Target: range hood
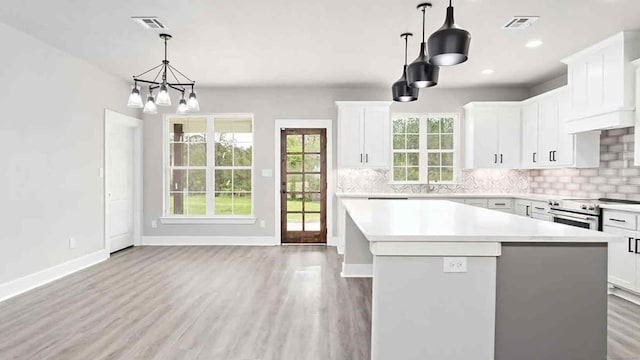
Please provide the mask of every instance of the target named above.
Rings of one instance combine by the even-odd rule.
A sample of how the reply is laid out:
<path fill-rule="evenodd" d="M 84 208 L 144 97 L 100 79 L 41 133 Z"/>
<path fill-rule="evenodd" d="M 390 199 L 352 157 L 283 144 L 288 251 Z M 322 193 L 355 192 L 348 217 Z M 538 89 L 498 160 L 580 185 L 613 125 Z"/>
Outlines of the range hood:
<path fill-rule="evenodd" d="M 569 113 L 566 122 L 568 133 L 578 133 L 634 126 L 636 117 L 636 68 L 633 61 L 640 57 L 640 31 L 625 31 L 608 38 L 561 61 L 568 65 Z"/>

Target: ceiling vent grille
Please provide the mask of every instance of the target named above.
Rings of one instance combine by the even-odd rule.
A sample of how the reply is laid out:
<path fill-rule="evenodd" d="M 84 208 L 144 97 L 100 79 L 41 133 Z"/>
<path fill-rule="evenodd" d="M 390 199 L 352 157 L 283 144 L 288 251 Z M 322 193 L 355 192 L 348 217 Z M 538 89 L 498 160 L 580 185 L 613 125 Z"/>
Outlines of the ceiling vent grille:
<path fill-rule="evenodd" d="M 509 20 L 502 28 L 507 29 L 519 30 L 526 29 L 540 18 L 537 16 L 516 16 Z"/>
<path fill-rule="evenodd" d="M 165 30 L 168 28 L 156 17 L 132 17 L 132 20 L 144 27 L 145 29 L 158 30 Z"/>

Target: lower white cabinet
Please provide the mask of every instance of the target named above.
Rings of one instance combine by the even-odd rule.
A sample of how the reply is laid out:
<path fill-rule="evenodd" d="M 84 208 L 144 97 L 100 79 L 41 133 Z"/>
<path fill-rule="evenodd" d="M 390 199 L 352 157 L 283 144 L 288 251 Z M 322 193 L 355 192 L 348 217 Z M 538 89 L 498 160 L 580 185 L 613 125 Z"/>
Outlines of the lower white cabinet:
<path fill-rule="evenodd" d="M 604 221 L 603 232 L 621 236 L 619 241 L 610 242 L 608 247 L 609 255 L 608 282 L 616 286 L 636 293 L 640 293 L 640 230 L 637 223 L 638 214 L 629 212 L 621 212 L 604 209 L 603 214 Z"/>
<path fill-rule="evenodd" d="M 482 199 L 476 198 L 478 199 L 468 199 L 464 200 L 464 203 L 470 205 L 479 207 L 488 208 L 488 200 L 486 199 Z"/>
<path fill-rule="evenodd" d="M 531 209 L 532 205 L 531 207 L 532 202 L 530 201 L 518 199 L 515 201 L 515 205 L 514 214 L 522 216 L 531 217 L 532 214 Z"/>

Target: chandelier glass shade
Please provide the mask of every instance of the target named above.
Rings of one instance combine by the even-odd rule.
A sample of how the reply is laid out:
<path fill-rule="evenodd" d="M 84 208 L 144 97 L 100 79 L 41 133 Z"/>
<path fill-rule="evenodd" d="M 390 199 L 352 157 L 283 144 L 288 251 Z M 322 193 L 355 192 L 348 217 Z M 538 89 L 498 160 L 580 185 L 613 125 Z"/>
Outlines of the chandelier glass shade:
<path fill-rule="evenodd" d="M 138 75 L 133 76 L 134 83 L 132 91 L 129 97 L 128 106 L 135 108 L 143 108 L 143 112 L 155 115 L 158 111 L 157 106 L 172 106 L 171 97 L 169 91 L 174 90 L 181 94 L 181 99 L 179 102 L 177 112 L 183 114 L 189 112 L 200 111 L 199 103 L 194 89 L 195 82 L 171 65 L 167 58 L 167 41 L 173 37 L 168 34 L 159 34 L 160 38 L 164 40 L 164 59 L 161 64 Z M 148 84 L 149 94 L 143 107 L 139 84 Z M 146 79 L 142 77 L 150 73 L 155 73 L 155 77 Z M 189 102 L 186 101 L 185 96 L 186 91 L 189 90 Z M 157 89 L 159 93 L 154 98 L 153 91 Z"/>

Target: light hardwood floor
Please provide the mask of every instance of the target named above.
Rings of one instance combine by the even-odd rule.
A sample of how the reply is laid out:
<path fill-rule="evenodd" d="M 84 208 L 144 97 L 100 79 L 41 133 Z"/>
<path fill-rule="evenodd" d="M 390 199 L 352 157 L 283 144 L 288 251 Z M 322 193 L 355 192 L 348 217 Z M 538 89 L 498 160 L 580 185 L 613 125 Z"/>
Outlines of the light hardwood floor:
<path fill-rule="evenodd" d="M 341 259 L 332 248 L 305 246 L 281 247 L 138 247 L 114 255 L 110 260 L 4 302 L 0 303 L 0 359 L 193 359 L 222 360 L 363 360 L 369 358 L 371 293 L 371 279 L 344 279 L 339 276 Z M 640 359 L 640 307 L 611 297 L 609 312 L 609 350 L 611 360 Z"/>

